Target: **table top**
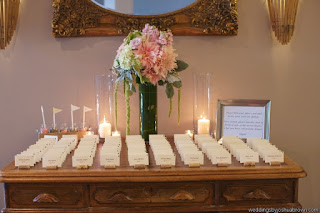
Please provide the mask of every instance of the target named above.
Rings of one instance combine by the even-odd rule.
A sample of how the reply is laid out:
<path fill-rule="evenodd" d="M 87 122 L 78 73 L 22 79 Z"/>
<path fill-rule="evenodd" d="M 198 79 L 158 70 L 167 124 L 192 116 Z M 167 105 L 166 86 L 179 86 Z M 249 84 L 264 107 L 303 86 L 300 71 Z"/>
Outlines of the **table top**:
<path fill-rule="evenodd" d="M 19 169 L 15 167 L 14 161 L 10 163 L 0 171 L 0 182 L 14 182 L 18 183 L 39 182 L 127 182 L 146 182 L 193 181 L 228 180 L 257 179 L 274 179 L 297 178 L 302 178 L 306 176 L 306 173 L 302 167 L 285 155 L 285 162 L 279 166 L 271 166 L 267 164 L 260 158 L 260 162 L 253 166 L 245 166 L 232 157 L 232 164 L 227 167 L 218 167 L 212 164 L 210 160 L 205 156 L 204 163 L 200 168 L 190 168 L 182 162 L 173 142 L 173 138 L 169 136 L 169 140 L 176 156 L 176 163 L 175 167 L 163 169 L 156 165 L 151 148 L 147 142 L 147 151 L 149 154 L 149 165 L 144 169 L 135 169 L 128 164 L 127 148 L 124 140 L 121 152 L 120 166 L 115 169 L 106 169 L 100 165 L 100 150 L 103 144 L 99 142 L 93 166 L 86 169 L 78 169 L 72 166 L 72 157 L 73 153 L 69 154 L 66 159 L 61 168 L 54 170 L 48 170 L 42 167 L 42 162 L 40 162 L 30 169 Z"/>

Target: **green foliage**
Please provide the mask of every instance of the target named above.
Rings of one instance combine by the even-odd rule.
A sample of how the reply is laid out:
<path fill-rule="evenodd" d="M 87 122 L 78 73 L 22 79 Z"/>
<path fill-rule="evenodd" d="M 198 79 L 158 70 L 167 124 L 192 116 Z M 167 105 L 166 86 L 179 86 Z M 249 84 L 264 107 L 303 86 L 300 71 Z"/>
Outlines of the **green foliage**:
<path fill-rule="evenodd" d="M 150 83 L 150 80 L 144 76 L 141 76 L 141 79 L 138 75 L 136 78 L 136 81 L 134 81 L 138 84 L 141 84 Z"/>
<path fill-rule="evenodd" d="M 116 112 L 118 112 L 117 109 L 117 96 L 119 84 L 119 82 L 116 82 L 115 88 L 114 91 L 114 104 L 115 112 L 114 110 L 115 118 L 115 130 L 117 130 L 118 113 Z"/>
<path fill-rule="evenodd" d="M 180 72 L 188 68 L 188 64 L 183 61 L 179 60 L 177 60 L 177 62 L 178 68 L 174 71 L 179 72 Z"/>
<path fill-rule="evenodd" d="M 166 81 L 170 82 L 168 83 L 173 83 L 177 81 L 181 81 L 181 79 L 178 74 L 177 72 L 171 72 L 170 74 L 169 72 L 166 78 Z"/>
<path fill-rule="evenodd" d="M 170 100 L 170 104 L 169 113 L 168 117 L 170 118 L 172 113 L 172 106 L 173 102 L 171 97 Z"/>
<path fill-rule="evenodd" d="M 137 31 L 139 30 L 134 30 L 134 31 L 129 33 L 127 37 L 125 39 L 125 43 L 128 44 L 130 43 L 130 41 L 136 38 L 137 38 L 137 37 L 142 35 L 141 32 Z"/>
<path fill-rule="evenodd" d="M 171 99 L 174 95 L 174 91 L 173 86 L 169 83 L 167 83 L 166 88 L 166 94 L 169 99 Z"/>
<path fill-rule="evenodd" d="M 159 82 L 158 80 L 158 85 L 161 86 L 162 86 L 167 82 L 165 82 L 161 80 Z"/>
<path fill-rule="evenodd" d="M 182 87 L 182 82 L 180 81 L 175 81 L 177 82 L 173 82 L 173 86 L 176 88 L 178 88 L 178 89 Z"/>

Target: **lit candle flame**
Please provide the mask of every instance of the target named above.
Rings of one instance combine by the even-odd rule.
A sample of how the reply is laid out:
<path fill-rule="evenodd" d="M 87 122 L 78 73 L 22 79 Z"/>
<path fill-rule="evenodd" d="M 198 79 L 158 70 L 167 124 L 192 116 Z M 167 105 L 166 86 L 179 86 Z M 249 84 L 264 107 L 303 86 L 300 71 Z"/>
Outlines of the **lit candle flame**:
<path fill-rule="evenodd" d="M 191 138 L 193 138 L 193 131 L 191 130 L 186 130 L 186 134 Z"/>
<path fill-rule="evenodd" d="M 112 132 L 112 136 L 120 136 L 120 131 L 119 133 L 116 129 L 116 131 Z"/>

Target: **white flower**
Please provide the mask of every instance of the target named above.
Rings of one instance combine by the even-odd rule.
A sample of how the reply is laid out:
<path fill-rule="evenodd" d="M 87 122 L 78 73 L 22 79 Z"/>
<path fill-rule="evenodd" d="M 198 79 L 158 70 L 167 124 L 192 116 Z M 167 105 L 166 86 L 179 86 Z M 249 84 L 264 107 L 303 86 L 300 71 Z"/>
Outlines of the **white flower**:
<path fill-rule="evenodd" d="M 123 69 L 128 70 L 132 69 L 133 62 L 134 60 L 134 55 L 132 49 L 129 45 L 125 45 L 120 54 L 118 59 L 120 64 L 120 67 Z"/>

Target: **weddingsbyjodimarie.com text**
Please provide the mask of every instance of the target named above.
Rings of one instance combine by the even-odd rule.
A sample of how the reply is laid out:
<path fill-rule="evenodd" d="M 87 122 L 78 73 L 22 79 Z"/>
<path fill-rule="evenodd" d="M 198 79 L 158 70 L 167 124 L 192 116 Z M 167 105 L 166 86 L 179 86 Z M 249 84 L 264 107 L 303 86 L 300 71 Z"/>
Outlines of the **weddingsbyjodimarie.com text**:
<path fill-rule="evenodd" d="M 317 208 L 261 208 L 257 207 L 259 208 L 252 208 L 248 209 L 248 212 L 257 213 L 282 213 L 286 212 L 299 213 L 318 213 L 319 211 L 319 209 Z"/>

